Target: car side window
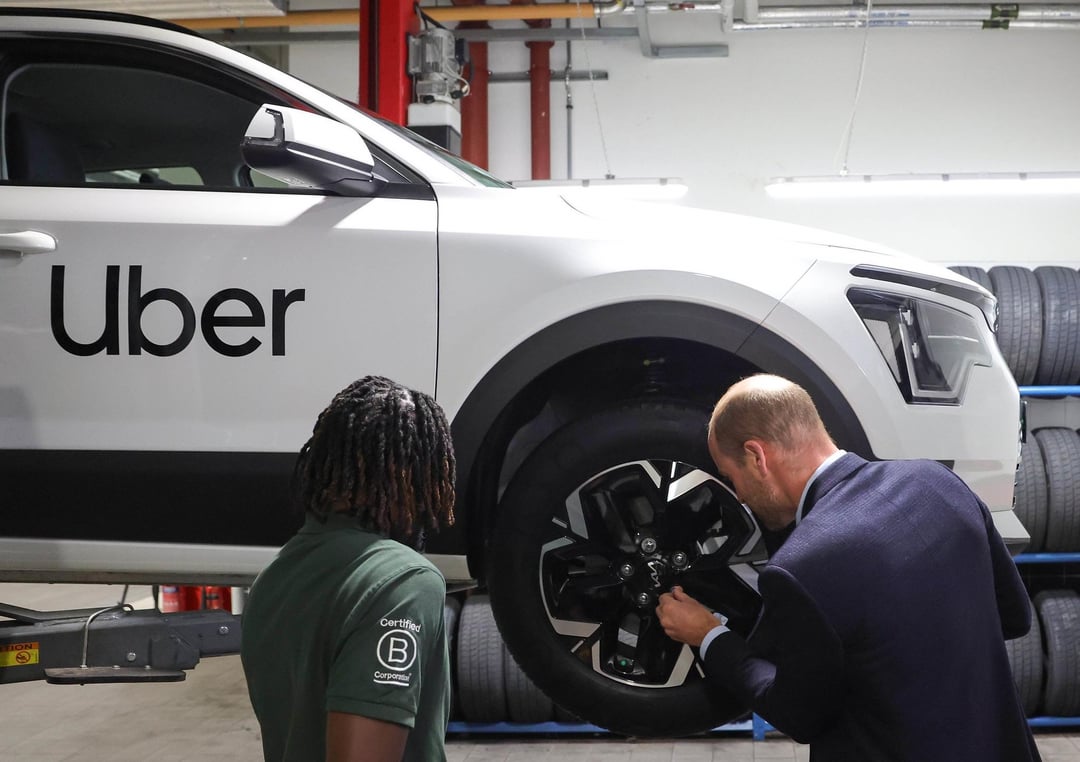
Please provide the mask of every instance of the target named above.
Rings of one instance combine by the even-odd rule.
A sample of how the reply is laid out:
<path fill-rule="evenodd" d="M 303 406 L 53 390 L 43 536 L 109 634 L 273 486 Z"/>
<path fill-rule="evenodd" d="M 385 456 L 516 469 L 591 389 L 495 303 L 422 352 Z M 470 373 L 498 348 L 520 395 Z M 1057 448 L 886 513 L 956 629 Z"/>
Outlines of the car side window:
<path fill-rule="evenodd" d="M 246 175 L 239 148 L 245 129 L 259 104 L 190 78 L 155 70 L 106 64 L 32 63 L 19 67 L 9 76 L 4 99 L 4 152 L 7 181 L 18 183 L 61 185 L 104 184 L 229 188 L 244 187 Z"/>
<path fill-rule="evenodd" d="M 4 60 L 0 166 L 0 183 L 60 186 L 138 186 L 142 188 L 314 192 L 309 189 L 291 187 L 248 169 L 239 149 L 246 129 L 261 103 L 273 102 L 302 107 L 282 92 L 159 49 L 127 48 L 105 44 L 52 41 L 39 45 L 24 40 L 0 45 L 0 60 Z M 376 159 L 376 173 L 391 183 L 415 182 L 383 160 Z"/>

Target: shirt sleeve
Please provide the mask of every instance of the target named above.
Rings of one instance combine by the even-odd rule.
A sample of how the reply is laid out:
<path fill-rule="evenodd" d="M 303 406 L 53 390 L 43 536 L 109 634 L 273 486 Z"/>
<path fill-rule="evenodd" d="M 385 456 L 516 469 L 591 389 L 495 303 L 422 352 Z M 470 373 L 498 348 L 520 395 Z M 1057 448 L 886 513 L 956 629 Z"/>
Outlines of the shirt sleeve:
<path fill-rule="evenodd" d="M 419 703 L 422 683 L 427 662 L 433 658 L 441 658 L 447 647 L 443 619 L 446 583 L 434 569 L 414 568 L 400 573 L 383 583 L 376 592 L 363 598 L 342 626 L 330 664 L 326 696 L 326 710 L 359 715 L 413 727 Z"/>
<path fill-rule="evenodd" d="M 699 649 L 701 660 L 705 659 L 708 647 L 717 636 L 730 631 L 726 626 L 728 618 L 717 612 L 713 612 L 713 615 L 717 620 L 719 624 L 707 633 L 703 639 Z"/>

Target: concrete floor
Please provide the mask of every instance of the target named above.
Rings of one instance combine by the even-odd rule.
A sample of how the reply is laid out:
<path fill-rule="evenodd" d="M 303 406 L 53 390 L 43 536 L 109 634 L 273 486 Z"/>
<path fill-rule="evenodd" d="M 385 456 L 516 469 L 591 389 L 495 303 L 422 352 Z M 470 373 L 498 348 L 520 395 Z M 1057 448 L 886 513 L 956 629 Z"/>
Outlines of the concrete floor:
<path fill-rule="evenodd" d="M 108 760 L 112 762 L 240 762 L 261 760 L 259 729 L 248 703 L 243 675 L 237 655 L 204 659 L 182 683 L 137 685 L 55 686 L 41 682 L 0 685 L 0 701 L 5 710 L 0 741 L 0 759 L 24 762 L 57 762 L 75 760 Z M 723 734 L 688 740 L 628 740 L 611 736 L 485 737 L 455 736 L 448 741 L 448 758 L 453 762 L 574 762 L 586 760 L 644 762 L 753 762 L 761 760 L 803 762 L 809 759 L 808 748 L 772 732 L 762 741 L 753 741 L 748 734 Z M 0 585 L 0 602 L 38 609 L 103 606 L 115 603 L 123 592 L 120 586 Z M 1039 731 L 1036 738 L 1045 762 L 1080 762 L 1080 732 Z M 130 590 L 128 599 L 139 608 L 150 607 L 149 587 Z"/>

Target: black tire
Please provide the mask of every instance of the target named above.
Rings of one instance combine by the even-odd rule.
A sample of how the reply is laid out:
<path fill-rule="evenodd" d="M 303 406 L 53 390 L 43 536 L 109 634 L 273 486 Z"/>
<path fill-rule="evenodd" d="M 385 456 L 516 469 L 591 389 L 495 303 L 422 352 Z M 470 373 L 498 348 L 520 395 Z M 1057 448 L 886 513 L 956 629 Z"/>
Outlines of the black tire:
<path fill-rule="evenodd" d="M 508 717 L 511 722 L 534 724 L 552 721 L 554 714 L 554 706 L 552 700 L 537 687 L 527 676 L 507 649 L 504 658 L 504 676 L 507 701 Z"/>
<path fill-rule="evenodd" d="M 456 597 L 446 596 L 444 604 L 444 629 L 450 658 L 452 683 L 450 719 L 455 720 L 459 719 L 459 703 L 456 670 L 457 657 L 456 652 L 458 627 L 462 605 L 460 600 Z"/>
<path fill-rule="evenodd" d="M 555 721 L 564 724 L 582 724 L 583 720 L 557 704 L 554 704 L 554 713 Z"/>
<path fill-rule="evenodd" d="M 1027 552 L 1041 552 L 1045 546 L 1048 515 L 1047 475 L 1044 459 L 1038 437 L 1030 435 L 1021 448 L 1021 462 L 1017 471 L 1015 495 L 1015 513 L 1031 537 Z"/>
<path fill-rule="evenodd" d="M 1080 714 L 1080 595 L 1071 590 L 1055 590 L 1041 592 L 1035 596 L 1035 605 L 1040 617 L 1046 652 L 1046 677 L 1043 710 L 1048 716 L 1073 717 Z"/>
<path fill-rule="evenodd" d="M 749 632 L 761 603 L 756 593 L 730 569 L 755 542 L 757 526 L 728 489 L 710 475 L 713 467 L 704 440 L 708 413 L 676 402 L 634 402 L 567 424 L 539 445 L 517 471 L 501 502 L 490 557 L 489 586 L 499 626 L 509 648 L 527 675 L 561 707 L 593 724 L 631 736 L 683 735 L 708 730 L 746 712 L 733 696 L 706 685 L 694 652 L 666 638 L 655 617 L 656 595 L 679 583 L 693 596 L 730 616 L 734 630 Z M 643 537 L 657 544 L 651 554 Z"/>
<path fill-rule="evenodd" d="M 999 305 L 999 322 L 997 341 L 1002 354 L 1018 385 L 1029 385 L 1033 383 L 1037 369 L 1041 347 L 1042 327 L 1041 293 L 1035 273 L 1026 268 L 1014 266 L 998 266 L 990 269 L 989 274 Z"/>
<path fill-rule="evenodd" d="M 1006 641 L 1006 648 L 1014 681 L 1019 695 L 1025 716 L 1035 716 L 1042 699 L 1044 675 L 1044 662 L 1042 632 L 1037 611 L 1031 603 L 1031 628 L 1027 634 L 1019 638 Z"/>
<path fill-rule="evenodd" d="M 1059 427 L 1038 429 L 1035 434 L 1042 452 L 1047 477 L 1047 523 L 1044 547 L 1047 552 L 1071 552 L 1080 548 L 1080 436 L 1071 429 Z"/>
<path fill-rule="evenodd" d="M 1040 355 L 1034 382 L 1040 385 L 1074 385 L 1080 377 L 1080 272 L 1066 267 L 1038 267 L 1034 270 L 1041 290 L 1042 308 L 1042 331 Z"/>
<path fill-rule="evenodd" d="M 952 266 L 948 268 L 956 273 L 973 281 L 993 293 L 992 283 L 987 271 L 980 267 L 966 266 Z"/>
<path fill-rule="evenodd" d="M 490 602 L 487 595 L 473 594 L 464 603 L 459 621 L 457 645 L 458 704 L 462 715 L 466 721 L 480 723 L 493 723 L 506 721 L 507 709 L 504 682 L 504 647 L 492 614 Z"/>

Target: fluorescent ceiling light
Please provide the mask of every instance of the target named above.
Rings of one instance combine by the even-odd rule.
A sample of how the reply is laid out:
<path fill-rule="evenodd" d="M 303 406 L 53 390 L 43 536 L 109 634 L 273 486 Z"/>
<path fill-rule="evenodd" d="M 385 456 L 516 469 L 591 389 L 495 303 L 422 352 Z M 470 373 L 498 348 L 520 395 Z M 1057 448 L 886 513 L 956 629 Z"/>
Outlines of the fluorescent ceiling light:
<path fill-rule="evenodd" d="M 283 16 L 285 0 L 98 0 L 89 2 L 75 3 L 80 9 L 143 15 L 160 19 L 261 16 Z M 27 0 L 17 4 L 23 7 L 70 8 L 73 4 L 71 0 Z"/>
<path fill-rule="evenodd" d="M 801 198 L 820 198 L 930 197 L 976 196 L 1054 195 L 1080 193 L 1080 172 L 1045 172 L 1041 173 L 986 173 L 859 175 L 773 178 L 765 188 L 767 194 L 778 199 Z"/>
<path fill-rule="evenodd" d="M 579 193 L 585 192 L 592 196 L 633 200 L 675 201 L 681 198 L 687 193 L 688 187 L 678 178 L 602 178 L 596 179 L 542 180 L 511 181 L 515 187 L 526 189 L 541 189 L 560 194 Z"/>

